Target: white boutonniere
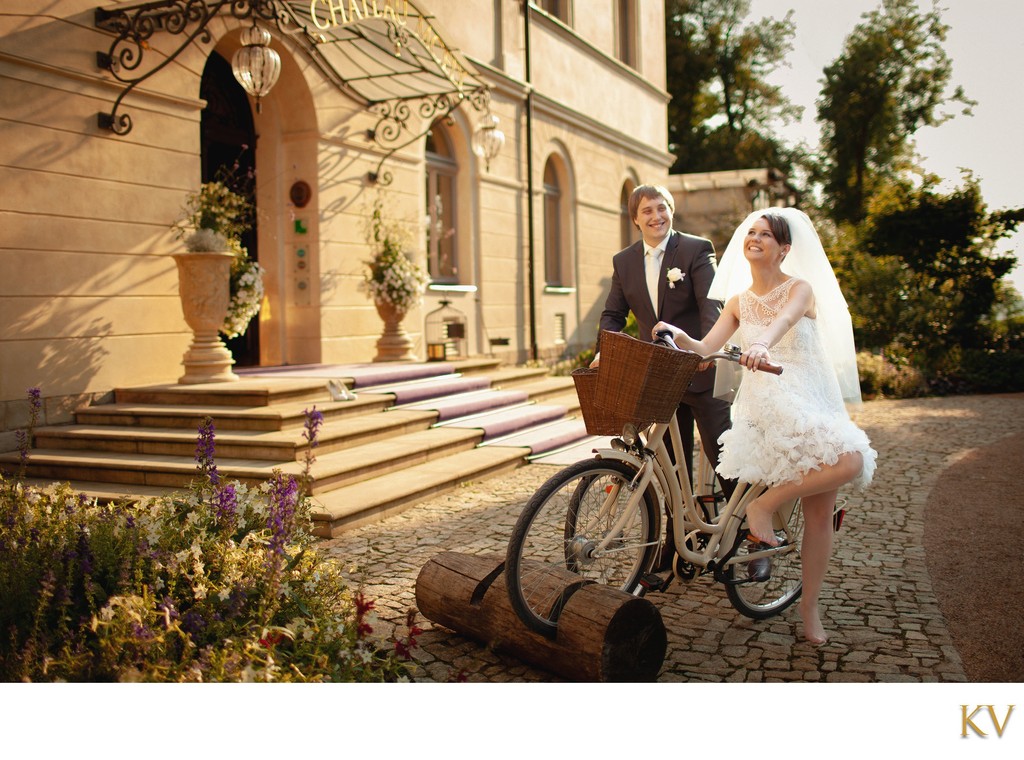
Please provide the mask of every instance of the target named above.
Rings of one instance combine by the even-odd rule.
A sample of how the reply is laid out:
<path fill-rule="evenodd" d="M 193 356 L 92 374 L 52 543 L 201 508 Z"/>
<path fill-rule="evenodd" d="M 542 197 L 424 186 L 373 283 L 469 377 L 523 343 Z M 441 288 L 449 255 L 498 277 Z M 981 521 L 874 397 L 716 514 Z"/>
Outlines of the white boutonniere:
<path fill-rule="evenodd" d="M 673 267 L 667 271 L 667 278 L 670 288 L 674 288 L 676 283 L 683 280 L 685 278 L 685 274 L 677 267 Z"/>

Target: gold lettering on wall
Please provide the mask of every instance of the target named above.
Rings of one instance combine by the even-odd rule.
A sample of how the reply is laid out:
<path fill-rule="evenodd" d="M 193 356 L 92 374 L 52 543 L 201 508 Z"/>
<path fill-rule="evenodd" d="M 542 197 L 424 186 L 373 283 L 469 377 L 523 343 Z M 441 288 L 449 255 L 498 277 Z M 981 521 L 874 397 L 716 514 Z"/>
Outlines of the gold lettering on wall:
<path fill-rule="evenodd" d="M 352 25 L 363 21 L 381 18 L 401 27 L 407 27 L 409 22 L 409 0 L 347 0 L 310 0 L 310 15 L 312 23 L 321 30 Z M 417 16 L 416 27 L 413 33 L 447 78 L 461 91 L 468 72 L 423 16 Z M 322 20 L 317 11 L 325 11 L 330 20 Z"/>
<path fill-rule="evenodd" d="M 397 25 L 404 26 L 408 23 L 409 6 L 407 0 L 348 0 L 347 5 L 345 0 L 310 0 L 310 15 L 312 23 L 319 29 L 325 30 L 337 26 L 345 26 L 369 19 L 380 18 L 389 19 Z M 321 9 L 325 10 L 330 18 L 330 22 L 321 22 L 317 12 Z"/>

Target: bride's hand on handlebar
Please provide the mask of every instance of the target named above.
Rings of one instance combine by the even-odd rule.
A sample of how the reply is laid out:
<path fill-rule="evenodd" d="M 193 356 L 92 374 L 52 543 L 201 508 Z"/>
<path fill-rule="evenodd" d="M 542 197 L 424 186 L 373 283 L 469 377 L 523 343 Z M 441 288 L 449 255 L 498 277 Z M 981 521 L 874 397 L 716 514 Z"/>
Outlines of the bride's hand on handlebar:
<path fill-rule="evenodd" d="M 759 343 L 753 343 L 748 349 L 740 358 L 740 363 L 750 371 L 756 371 L 764 365 L 772 364 L 770 353 L 767 347 Z"/>

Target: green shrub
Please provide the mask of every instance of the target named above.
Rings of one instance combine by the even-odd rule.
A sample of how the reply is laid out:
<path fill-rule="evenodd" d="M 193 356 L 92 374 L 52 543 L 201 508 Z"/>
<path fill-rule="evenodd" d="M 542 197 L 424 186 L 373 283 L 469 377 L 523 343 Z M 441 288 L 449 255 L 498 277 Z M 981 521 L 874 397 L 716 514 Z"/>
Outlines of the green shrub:
<path fill-rule="evenodd" d="M 1024 391 L 1024 351 L 1018 350 L 1003 351 L 991 349 L 970 349 L 957 353 L 958 362 L 947 364 L 930 383 L 932 391 L 941 395 L 948 395 L 968 393 L 992 393 Z"/>
<path fill-rule="evenodd" d="M 923 395 L 928 389 L 921 371 L 905 364 L 899 366 L 884 356 L 860 350 L 857 355 L 858 374 L 863 398 L 867 399 L 884 398 L 905 398 Z"/>

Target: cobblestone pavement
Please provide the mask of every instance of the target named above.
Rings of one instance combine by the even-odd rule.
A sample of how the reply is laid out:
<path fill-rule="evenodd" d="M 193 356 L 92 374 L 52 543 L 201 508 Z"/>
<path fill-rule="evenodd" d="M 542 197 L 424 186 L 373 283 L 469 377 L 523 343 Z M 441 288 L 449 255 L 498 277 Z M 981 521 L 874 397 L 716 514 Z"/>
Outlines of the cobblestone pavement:
<path fill-rule="evenodd" d="M 1024 430 L 1024 394 L 865 402 L 853 415 L 880 454 L 873 486 L 862 494 L 852 493 L 822 597 L 823 617 L 832 636 L 828 644 L 817 648 L 799 639 L 799 618 L 795 607 L 767 621 L 752 621 L 737 613 L 726 598 L 723 587 L 707 577 L 672 585 L 667 592 L 647 596 L 661 611 L 668 634 L 668 649 L 658 681 L 963 682 L 967 680 L 929 579 L 922 540 L 926 499 L 940 472 L 968 452 Z M 415 582 L 421 567 L 437 553 L 503 554 L 513 523 L 529 496 L 560 467 L 532 464 L 505 476 L 475 483 L 427 501 L 399 515 L 322 542 L 324 548 L 348 567 L 350 576 L 376 603 L 380 631 L 403 630 L 408 609 L 415 607 Z M 417 624 L 426 630 L 419 638 L 417 681 L 550 682 L 558 678 L 418 617 Z"/>

